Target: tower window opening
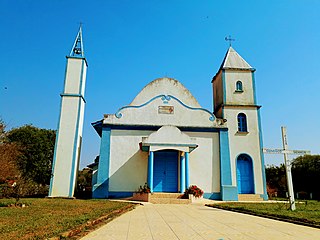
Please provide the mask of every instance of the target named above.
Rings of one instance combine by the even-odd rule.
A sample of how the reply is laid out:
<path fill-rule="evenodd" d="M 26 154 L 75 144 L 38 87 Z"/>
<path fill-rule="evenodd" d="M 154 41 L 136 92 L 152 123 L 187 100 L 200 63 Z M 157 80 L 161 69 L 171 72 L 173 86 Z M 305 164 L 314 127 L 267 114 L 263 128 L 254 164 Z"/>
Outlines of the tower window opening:
<path fill-rule="evenodd" d="M 241 81 L 237 81 L 236 84 L 236 92 L 243 92 L 243 85 Z"/>
<path fill-rule="evenodd" d="M 237 117 L 238 123 L 238 132 L 247 132 L 247 119 L 245 114 L 243 113 L 239 113 Z"/>

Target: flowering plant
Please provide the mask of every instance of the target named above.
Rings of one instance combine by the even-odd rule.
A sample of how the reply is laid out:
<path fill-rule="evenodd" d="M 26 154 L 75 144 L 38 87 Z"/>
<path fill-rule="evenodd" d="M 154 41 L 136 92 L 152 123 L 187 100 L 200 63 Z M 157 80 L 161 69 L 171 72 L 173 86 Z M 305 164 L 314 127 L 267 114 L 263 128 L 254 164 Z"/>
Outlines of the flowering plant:
<path fill-rule="evenodd" d="M 186 197 L 190 194 L 194 195 L 197 198 L 201 197 L 203 194 L 204 193 L 202 189 L 201 189 L 195 185 L 191 185 L 190 187 L 189 185 L 189 188 L 185 190 L 184 194 Z"/>
<path fill-rule="evenodd" d="M 141 184 L 137 192 L 141 194 L 144 193 L 150 193 L 150 191 L 151 193 L 150 188 L 147 184 L 146 182 L 143 187 L 142 185 L 141 187 Z"/>

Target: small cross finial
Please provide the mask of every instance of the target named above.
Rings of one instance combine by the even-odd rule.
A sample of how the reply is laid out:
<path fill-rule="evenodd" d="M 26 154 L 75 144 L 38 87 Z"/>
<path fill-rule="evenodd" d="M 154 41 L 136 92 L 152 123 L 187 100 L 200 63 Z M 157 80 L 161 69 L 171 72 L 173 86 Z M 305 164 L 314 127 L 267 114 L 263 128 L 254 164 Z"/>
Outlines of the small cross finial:
<path fill-rule="evenodd" d="M 236 40 L 232 38 L 230 34 L 229 36 L 225 37 L 225 41 L 229 41 L 230 48 L 232 45 L 232 41 L 234 41 Z"/>

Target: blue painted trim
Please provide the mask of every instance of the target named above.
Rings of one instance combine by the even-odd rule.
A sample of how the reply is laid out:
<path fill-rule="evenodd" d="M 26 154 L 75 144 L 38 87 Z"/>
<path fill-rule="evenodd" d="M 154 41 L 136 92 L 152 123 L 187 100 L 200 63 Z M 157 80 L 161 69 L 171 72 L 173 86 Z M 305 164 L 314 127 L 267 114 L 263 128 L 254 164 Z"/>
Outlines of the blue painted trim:
<path fill-rule="evenodd" d="M 162 101 L 166 102 L 166 103 L 172 99 L 176 100 L 179 103 L 186 108 L 192 110 L 199 111 L 203 111 L 209 114 L 210 115 L 209 120 L 214 122 L 215 118 L 214 114 L 209 111 L 209 110 L 202 108 L 197 108 L 191 107 L 183 103 L 182 101 L 175 97 L 171 95 L 166 95 L 162 94 L 154 97 L 148 101 L 140 105 L 136 106 L 132 106 L 128 105 L 121 108 L 115 113 L 115 115 L 117 118 L 121 118 L 123 116 L 121 112 L 122 110 L 132 108 L 134 109 L 141 108 L 147 105 L 157 99 L 161 97 Z"/>
<path fill-rule="evenodd" d="M 221 131 L 219 135 L 220 139 L 220 162 L 221 186 L 224 185 L 232 185 L 231 165 L 230 160 L 229 142 L 228 135 L 228 131 Z"/>
<path fill-rule="evenodd" d="M 107 198 L 111 199 L 115 199 L 124 198 L 132 197 L 134 192 L 127 191 L 129 192 L 123 191 L 124 192 L 118 191 L 109 191 L 109 197 Z"/>
<path fill-rule="evenodd" d="M 70 59 L 68 58 L 73 59 L 79 59 L 86 60 L 86 58 L 85 57 L 75 56 L 66 56 L 67 59 Z"/>
<path fill-rule="evenodd" d="M 191 147 L 195 148 L 199 145 L 195 144 L 182 144 L 166 143 L 143 143 L 143 146 L 165 146 L 180 147 L 189 147 L 193 148 Z"/>
<path fill-rule="evenodd" d="M 221 189 L 221 200 L 226 201 L 238 201 L 238 191 L 236 186 L 226 185 L 228 186 L 222 186 Z"/>
<path fill-rule="evenodd" d="M 94 128 L 100 137 L 101 137 L 102 127 L 103 126 L 101 125 L 110 127 L 111 129 L 120 130 L 144 130 L 157 131 L 162 125 L 161 126 L 151 125 L 121 125 L 107 124 L 103 124 L 103 120 L 102 120 L 92 123 L 91 123 Z M 219 132 L 222 130 L 226 130 L 227 128 L 204 127 L 184 127 L 176 126 L 181 130 L 179 131 L 188 132 Z"/>
<path fill-rule="evenodd" d="M 237 188 L 236 186 L 232 186 L 232 175 L 231 170 L 230 153 L 229 146 L 228 131 L 224 130 L 226 131 L 220 131 L 219 137 L 220 151 L 220 177 L 221 199 L 225 201 L 238 201 Z"/>
<path fill-rule="evenodd" d="M 257 104 L 256 91 L 255 77 L 254 72 L 251 72 L 252 76 L 253 93 L 254 103 L 256 105 Z"/>
<path fill-rule="evenodd" d="M 185 158 L 184 156 L 180 156 L 180 193 L 184 193 L 185 191 L 185 177 L 186 177 L 185 173 L 186 169 L 185 164 Z"/>
<path fill-rule="evenodd" d="M 268 200 L 267 190 L 266 181 L 265 164 L 263 150 L 263 144 L 262 131 L 261 118 L 260 113 L 260 109 L 257 110 L 258 118 L 259 136 L 260 153 L 261 159 L 261 168 L 262 174 L 263 188 L 264 192 L 263 197 L 264 200 Z"/>
<path fill-rule="evenodd" d="M 147 130 L 156 131 L 162 127 L 162 124 L 161 126 L 149 125 L 118 125 L 108 124 L 104 124 L 102 125 L 107 126 L 111 128 L 111 129 L 122 130 Z M 222 130 L 224 130 L 228 128 L 223 128 L 207 127 L 209 128 L 203 127 L 184 127 L 176 126 L 181 130 L 179 131 L 188 132 L 219 132 Z M 101 135 L 102 121 L 93 124 L 95 125 L 93 126 L 99 135 L 100 137 Z"/>
<path fill-rule="evenodd" d="M 185 183 L 186 189 L 190 186 L 190 182 L 189 178 L 190 180 L 189 176 L 190 178 L 189 173 L 189 153 L 187 152 L 185 152 L 185 166 L 186 170 L 184 171 L 186 171 L 186 175 L 185 178 L 186 176 L 186 181 Z"/>
<path fill-rule="evenodd" d="M 97 171 L 95 171 L 92 175 L 92 179 L 91 184 L 92 182 L 92 186 L 96 184 L 97 182 Z"/>
<path fill-rule="evenodd" d="M 193 144 L 179 144 L 161 143 L 141 143 L 140 148 L 142 151 L 149 152 L 150 147 L 153 146 L 164 147 L 168 149 L 180 151 L 179 147 L 188 147 L 190 153 L 195 150 L 198 146 L 199 145 Z M 162 149 L 158 150 L 155 151 L 157 151 L 164 150 Z"/>
<path fill-rule="evenodd" d="M 254 162 L 252 157 L 247 153 L 243 153 L 245 152 L 238 154 L 236 157 L 236 168 L 235 168 L 237 172 L 238 167 L 237 169 L 238 163 L 238 159 L 240 155 L 245 155 L 250 158 L 252 169 L 252 173 L 253 189 L 254 193 L 253 194 L 257 193 L 256 192 L 255 176 L 254 166 Z M 236 176 L 236 178 L 238 184 L 238 179 Z M 242 193 L 239 193 L 239 190 L 238 193 L 240 194 Z M 236 175 L 237 177 L 237 174 Z M 238 189 L 238 186 L 237 187 Z"/>
<path fill-rule="evenodd" d="M 205 193 L 203 194 L 203 198 L 207 199 L 216 200 L 220 200 L 221 198 L 221 193 L 219 192 L 214 192 L 210 193 Z"/>
<path fill-rule="evenodd" d="M 84 91 L 82 94 L 83 80 L 84 65 L 84 61 L 83 59 L 81 66 L 80 82 L 79 87 L 79 96 L 80 94 L 85 102 L 83 95 L 84 95 Z"/>
<path fill-rule="evenodd" d="M 108 198 L 109 192 L 109 177 L 110 171 L 110 150 L 111 132 L 111 128 L 107 127 L 103 127 L 101 140 L 100 147 L 100 155 L 98 169 L 97 183 L 93 187 L 93 198 Z"/>
<path fill-rule="evenodd" d="M 148 161 L 148 176 L 147 183 L 150 188 L 150 191 L 153 192 L 153 180 L 154 164 L 154 152 L 152 151 L 149 152 Z"/>
<path fill-rule="evenodd" d="M 264 199 L 263 200 L 267 201 L 268 199 L 268 194 L 260 194 L 260 197 Z"/>
<path fill-rule="evenodd" d="M 82 98 L 82 99 L 86 104 L 86 101 L 84 97 L 82 96 L 84 95 L 78 94 L 73 94 L 61 93 L 60 96 L 63 97 L 78 97 Z"/>
<path fill-rule="evenodd" d="M 226 93 L 226 81 L 225 74 L 225 70 L 222 70 L 222 80 L 223 96 L 223 104 L 226 104 L 226 96 L 227 98 Z M 224 108 L 222 108 L 222 118 L 224 118 Z"/>

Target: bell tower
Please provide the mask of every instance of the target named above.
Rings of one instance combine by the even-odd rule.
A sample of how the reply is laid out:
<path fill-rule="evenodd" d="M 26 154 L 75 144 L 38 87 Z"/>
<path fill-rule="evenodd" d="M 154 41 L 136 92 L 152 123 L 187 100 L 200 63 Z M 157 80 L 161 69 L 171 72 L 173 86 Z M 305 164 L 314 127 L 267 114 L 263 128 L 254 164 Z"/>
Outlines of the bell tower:
<path fill-rule="evenodd" d="M 63 93 L 60 94 L 61 98 L 60 113 L 58 128 L 56 135 L 54 154 L 52 169 L 52 173 L 49 192 L 49 197 L 64 197 L 71 198 L 73 197 L 76 184 L 76 179 L 80 157 L 85 104 L 86 102 L 84 97 L 86 80 L 87 62 L 84 56 L 84 52 L 82 36 L 82 27 L 80 27 L 71 51 L 67 59 L 64 87 Z"/>
<path fill-rule="evenodd" d="M 259 194 L 263 199 L 267 199 L 265 172 L 264 159 L 262 148 L 263 147 L 260 114 L 260 107 L 257 103 L 256 96 L 255 79 L 254 75 L 255 69 L 248 64 L 234 49 L 230 46 L 218 71 L 212 80 L 214 113 L 217 117 L 222 118 L 227 120 L 230 155 L 230 164 L 232 175 L 232 185 L 237 186 L 238 194 Z"/>

